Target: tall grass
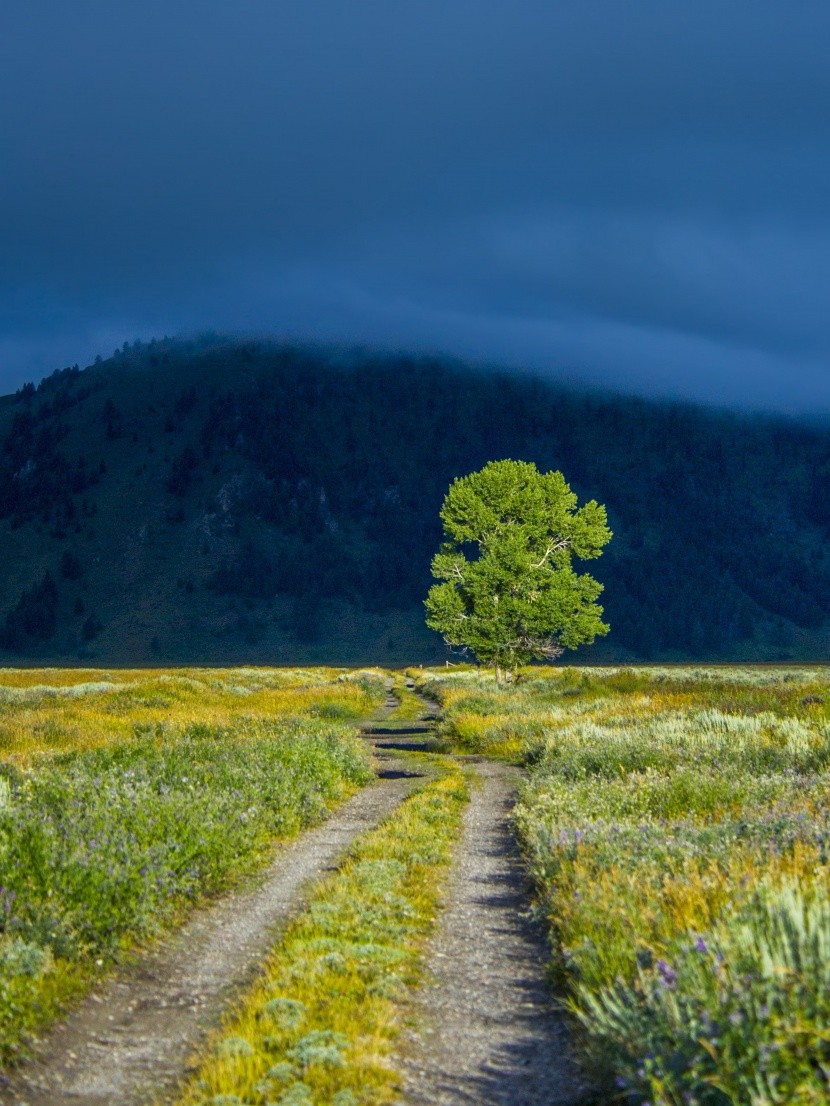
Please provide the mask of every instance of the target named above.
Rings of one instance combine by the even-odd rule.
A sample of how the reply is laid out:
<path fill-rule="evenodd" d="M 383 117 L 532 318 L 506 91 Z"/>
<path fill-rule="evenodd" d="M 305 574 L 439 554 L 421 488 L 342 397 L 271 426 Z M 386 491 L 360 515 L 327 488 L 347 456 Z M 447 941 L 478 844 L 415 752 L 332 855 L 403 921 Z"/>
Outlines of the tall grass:
<path fill-rule="evenodd" d="M 632 981 L 619 980 L 596 991 L 582 986 L 576 1012 L 592 1042 L 597 1043 L 601 1062 L 612 1052 L 617 1088 L 639 1101 L 645 1093 L 658 1102 L 712 1106 L 742 1103 L 825 1103 L 830 1095 L 830 898 L 826 880 L 809 884 L 792 878 L 761 881 L 739 910 L 729 906 L 705 934 L 679 943 L 670 959 L 643 959 Z"/>
<path fill-rule="evenodd" d="M 517 684 L 501 689 L 485 678 L 463 674 L 437 677 L 435 690 L 445 704 L 446 734 L 465 748 L 522 758 L 530 771 L 514 816 L 552 936 L 552 965 L 582 1032 L 590 1064 L 609 1099 L 666 1106 L 827 1102 L 830 1097 L 830 974 L 830 679 L 825 669 L 672 669 L 529 670 Z"/>
<path fill-rule="evenodd" d="M 201 897 L 225 887 L 231 878 L 268 857 L 274 841 L 320 819 L 330 806 L 373 777 L 364 750 L 346 719 L 377 705 L 385 691 L 377 674 L 341 679 L 294 674 L 297 684 L 281 673 L 237 670 L 213 674 L 122 674 L 74 682 L 53 677 L 5 685 L 0 715 L 7 728 L 19 728 L 13 755 L 0 761 L 0 1061 L 13 1060 L 30 1034 L 134 942 L 151 937 Z"/>
<path fill-rule="evenodd" d="M 191 725 L 228 726 L 238 719 L 244 723 L 257 719 L 320 718 L 354 720 L 365 716 L 383 702 L 386 682 L 378 671 L 247 669 L 184 669 L 104 672 L 68 670 L 0 670 L 0 757 L 20 763 L 54 752 L 95 747 L 130 738 L 163 720 L 167 725 L 183 729 Z"/>

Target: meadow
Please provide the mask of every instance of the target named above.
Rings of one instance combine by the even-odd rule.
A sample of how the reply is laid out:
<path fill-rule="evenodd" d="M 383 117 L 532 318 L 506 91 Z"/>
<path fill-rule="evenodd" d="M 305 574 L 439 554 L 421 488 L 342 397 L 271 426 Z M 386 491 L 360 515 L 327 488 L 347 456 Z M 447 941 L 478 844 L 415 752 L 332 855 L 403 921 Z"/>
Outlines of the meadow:
<path fill-rule="evenodd" d="M 520 759 L 529 770 L 514 817 L 551 937 L 551 970 L 573 1016 L 587 1064 L 598 1077 L 604 1100 L 664 1106 L 827 1102 L 830 1087 L 830 674 L 825 669 L 708 668 L 526 670 L 517 682 L 500 687 L 472 669 L 425 678 L 424 688 L 442 703 L 445 739 L 468 752 Z"/>
<path fill-rule="evenodd" d="M 513 817 L 550 937 L 550 970 L 601 1101 L 669 1106 L 827 1102 L 830 1081 L 830 670 L 736 667 L 530 668 L 502 686 L 475 668 L 409 672 L 442 709 L 437 728 L 445 749 L 520 762 L 527 770 Z M 19 1058 L 40 1030 L 103 973 L 271 856 L 275 842 L 310 826 L 374 775 L 355 725 L 382 706 L 389 676 L 377 670 L 235 668 L 118 671 L 0 670 L 0 1064 Z M 451 757 L 423 757 L 427 779 L 386 823 L 360 840 L 341 869 L 320 885 L 309 905 L 279 939 L 257 982 L 234 1005 L 181 1097 L 182 1103 L 392 1101 L 397 1089 L 394 1055 L 410 987 L 420 979 L 426 938 L 435 922 L 465 799 L 465 779 Z M 419 718 L 424 703 L 397 679 L 399 722 Z"/>
<path fill-rule="evenodd" d="M 271 855 L 274 843 L 321 819 L 329 808 L 374 777 L 353 725 L 381 705 L 385 683 L 377 671 L 236 669 L 116 672 L 61 670 L 0 670 L 0 1063 L 14 1058 L 35 1032 L 115 961 L 174 922 L 204 896 L 218 892 Z"/>

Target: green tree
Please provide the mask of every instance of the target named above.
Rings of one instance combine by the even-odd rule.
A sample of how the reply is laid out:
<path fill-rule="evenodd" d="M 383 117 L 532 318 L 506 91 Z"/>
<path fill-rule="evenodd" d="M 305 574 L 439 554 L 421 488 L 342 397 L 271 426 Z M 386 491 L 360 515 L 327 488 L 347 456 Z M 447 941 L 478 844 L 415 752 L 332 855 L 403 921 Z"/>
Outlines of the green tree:
<path fill-rule="evenodd" d="M 581 507 L 561 472 L 540 473 L 533 463 L 504 460 L 489 463 L 480 471 L 453 481 L 440 512 L 446 538 L 432 563 L 432 573 L 440 582 L 431 588 L 426 600 L 427 626 L 443 634 L 447 644 L 470 649 L 480 662 L 494 665 L 497 676 L 533 659 L 553 659 L 567 648 L 574 648 L 608 632 L 597 598 L 604 588 L 589 575 L 574 572 L 572 558 L 591 559 L 599 556 L 610 538 L 605 508 L 592 500 Z"/>

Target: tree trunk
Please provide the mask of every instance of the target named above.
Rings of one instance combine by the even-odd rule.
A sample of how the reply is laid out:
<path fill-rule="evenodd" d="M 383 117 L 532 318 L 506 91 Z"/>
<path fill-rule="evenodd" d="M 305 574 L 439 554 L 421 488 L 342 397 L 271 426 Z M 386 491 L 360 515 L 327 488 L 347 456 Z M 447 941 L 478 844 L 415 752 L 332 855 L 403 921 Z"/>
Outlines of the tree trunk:
<path fill-rule="evenodd" d="M 501 684 L 502 680 L 502 672 L 500 664 L 496 663 L 494 667 L 495 667 L 495 677 L 497 685 Z"/>

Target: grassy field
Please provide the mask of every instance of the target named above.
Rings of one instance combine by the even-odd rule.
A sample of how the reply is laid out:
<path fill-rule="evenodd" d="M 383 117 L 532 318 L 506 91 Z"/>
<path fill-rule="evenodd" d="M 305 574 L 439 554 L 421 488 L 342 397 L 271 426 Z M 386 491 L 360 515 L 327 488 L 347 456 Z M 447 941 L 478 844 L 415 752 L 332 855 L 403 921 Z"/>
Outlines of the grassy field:
<path fill-rule="evenodd" d="M 501 688 L 470 670 L 437 677 L 427 687 L 444 703 L 444 733 L 466 750 L 521 758 L 530 771 L 516 813 L 516 822 L 552 937 L 552 967 L 581 1029 L 585 1053 L 609 1096 L 631 1104 L 826 1103 L 830 1088 L 830 675 L 827 670 L 736 668 L 528 671 L 517 684 Z"/>
<path fill-rule="evenodd" d="M 351 672 L 332 669 L 272 669 L 264 668 L 190 669 L 182 668 L 167 670 L 0 669 L 0 756 L 18 764 L 60 751 L 78 752 L 144 735 L 161 733 L 160 726 L 172 735 L 200 727 L 225 727 L 264 720 L 307 718 L 345 722 L 363 717 L 383 700 L 383 679 L 378 670 Z"/>
<path fill-rule="evenodd" d="M 746 667 L 530 669 L 503 687 L 473 668 L 410 672 L 443 710 L 439 730 L 448 749 L 521 761 L 528 771 L 514 816 L 551 938 L 551 972 L 572 1013 L 582 1054 L 604 1101 L 672 1106 L 827 1102 L 830 1086 L 830 670 Z M 0 1057 L 5 1064 L 76 994 L 126 953 L 269 856 L 274 842 L 312 823 L 372 776 L 353 724 L 377 710 L 386 695 L 384 673 L 239 668 L 141 671 L 11 670 L 0 673 Z M 348 863 L 319 888 L 310 906 L 280 940 L 259 981 L 233 1012 L 199 1073 L 185 1090 L 182 1103 L 391 1101 L 396 1079 L 390 1059 L 407 985 L 415 981 L 459 823 L 465 784 L 447 760 L 442 770 L 382 827 L 362 840 Z M 401 722 L 418 717 L 424 704 L 398 680 Z"/>
<path fill-rule="evenodd" d="M 377 672 L 344 674 L 328 670 L 237 669 L 106 673 L 51 670 L 0 671 L 0 1062 L 13 1058 L 29 1036 L 132 945 L 155 934 L 205 894 L 215 892 L 268 856 L 274 841 L 320 819 L 327 809 L 373 777 L 352 724 L 382 703 L 386 687 Z"/>

